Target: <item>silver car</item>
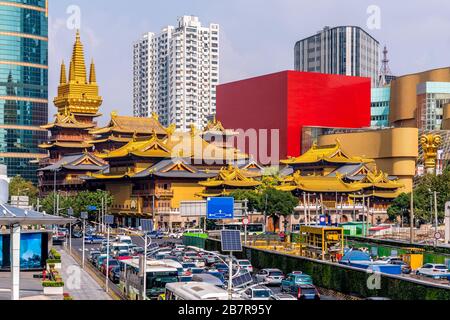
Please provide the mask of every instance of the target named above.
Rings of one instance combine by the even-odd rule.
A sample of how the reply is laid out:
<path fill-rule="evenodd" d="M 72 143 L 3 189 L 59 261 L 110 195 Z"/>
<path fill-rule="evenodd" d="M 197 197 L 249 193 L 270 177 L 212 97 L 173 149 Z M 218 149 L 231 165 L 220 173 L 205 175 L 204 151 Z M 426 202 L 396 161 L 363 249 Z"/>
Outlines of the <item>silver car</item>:
<path fill-rule="evenodd" d="M 256 281 L 259 283 L 265 283 L 268 285 L 281 285 L 282 281 L 285 277 L 282 271 L 278 269 L 261 269 L 256 275 Z"/>

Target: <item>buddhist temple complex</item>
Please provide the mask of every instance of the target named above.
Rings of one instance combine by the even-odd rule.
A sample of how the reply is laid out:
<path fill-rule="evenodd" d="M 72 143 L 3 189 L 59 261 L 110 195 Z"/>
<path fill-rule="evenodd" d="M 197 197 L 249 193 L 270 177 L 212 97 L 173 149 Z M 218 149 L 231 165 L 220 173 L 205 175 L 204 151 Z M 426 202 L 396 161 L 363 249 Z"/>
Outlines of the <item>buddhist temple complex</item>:
<path fill-rule="evenodd" d="M 293 173 L 281 179 L 281 183 L 276 189 L 283 191 L 293 192 L 300 200 L 300 205 L 297 210 L 308 213 L 299 220 L 306 221 L 313 210 L 312 220 L 321 214 L 329 214 L 334 216 L 333 222 L 349 222 L 363 219 L 364 212 L 368 212 L 371 220 L 384 222 L 388 219 L 387 210 L 392 200 L 399 196 L 404 190 L 404 185 L 399 182 L 397 177 L 393 177 L 377 169 L 374 160 L 361 157 L 352 156 L 343 151 L 338 140 L 335 145 L 319 146 L 315 145 L 300 157 L 289 159 L 281 162 L 293 168 Z"/>

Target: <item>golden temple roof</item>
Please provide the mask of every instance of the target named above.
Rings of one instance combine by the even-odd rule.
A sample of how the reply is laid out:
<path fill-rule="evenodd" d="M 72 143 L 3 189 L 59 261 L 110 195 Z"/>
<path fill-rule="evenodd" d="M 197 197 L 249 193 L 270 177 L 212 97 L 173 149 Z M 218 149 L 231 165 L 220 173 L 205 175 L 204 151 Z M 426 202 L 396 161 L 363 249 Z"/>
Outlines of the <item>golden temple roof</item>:
<path fill-rule="evenodd" d="M 66 69 L 64 62 L 61 64 L 60 77 L 60 83 L 58 89 L 58 94 L 54 101 L 59 113 L 64 114 L 67 112 L 93 117 L 98 115 L 99 108 L 102 103 L 102 98 L 99 94 L 99 90 L 96 81 L 95 65 L 92 61 L 91 65 L 90 74 L 90 79 L 87 79 L 87 75 L 85 62 L 83 44 L 81 43 L 79 31 L 77 31 L 75 43 L 74 42 L 72 57 L 70 62 L 69 75 L 67 82 Z"/>
<path fill-rule="evenodd" d="M 56 127 L 64 128 L 85 129 L 89 129 L 94 127 L 95 125 L 92 123 L 83 123 L 78 121 L 72 113 L 68 113 L 64 114 L 59 113 L 55 115 L 55 121 L 46 125 L 40 127 L 43 129 L 47 129 L 48 130 L 52 129 Z"/>
<path fill-rule="evenodd" d="M 249 177 L 241 170 L 236 167 L 230 166 L 229 167 L 221 169 L 217 177 L 206 180 L 198 183 L 202 186 L 209 187 L 227 187 L 248 188 L 260 186 L 261 182 Z"/>
<path fill-rule="evenodd" d="M 101 158 L 106 159 L 119 158 L 123 158 L 132 155 L 139 157 L 146 158 L 171 158 L 171 150 L 167 147 L 163 141 L 158 138 L 156 132 L 153 132 L 152 138 L 143 140 L 139 140 L 135 137 L 129 142 L 125 145 L 115 150 L 102 154 L 96 154 Z"/>
<path fill-rule="evenodd" d="M 167 135 L 167 131 L 160 123 L 156 115 L 149 118 L 145 118 L 125 116 L 120 116 L 116 113 L 114 111 L 111 115 L 111 120 L 108 126 L 90 131 L 91 134 L 96 135 L 101 135 L 115 132 L 120 133 L 134 134 L 147 135 L 151 135 L 155 131 L 157 135 Z"/>
<path fill-rule="evenodd" d="M 398 190 L 405 186 L 396 180 L 390 180 L 388 175 L 381 171 L 376 170 L 370 171 L 361 180 L 350 182 L 345 181 L 345 176 L 339 173 L 333 175 L 325 176 L 318 175 L 302 176 L 300 171 L 296 171 L 294 174 L 282 179 L 282 184 L 276 187 L 278 190 L 285 191 L 292 191 L 299 190 L 307 192 L 330 192 L 349 193 L 360 192 L 364 190 L 371 191 L 369 192 L 386 195 L 383 197 L 392 196 L 398 193 Z"/>
<path fill-rule="evenodd" d="M 299 157 L 294 158 L 290 158 L 286 160 L 282 160 L 281 163 L 289 165 L 314 164 L 324 162 L 335 164 L 347 164 L 370 163 L 375 161 L 372 159 L 368 159 L 363 157 L 351 156 L 347 155 L 341 148 L 339 141 L 336 141 L 336 145 L 319 146 L 315 143 L 312 148 Z"/>
<path fill-rule="evenodd" d="M 78 142 L 80 143 L 74 142 L 63 142 L 57 141 L 57 142 L 39 145 L 39 148 L 46 149 L 50 149 L 58 147 L 59 148 L 79 149 L 89 149 L 93 147 L 94 146 L 86 142 Z"/>
<path fill-rule="evenodd" d="M 225 129 L 221 122 L 219 121 L 214 117 L 214 119 L 213 120 L 208 122 L 204 130 L 203 134 L 208 134 L 208 133 L 216 135 L 237 135 L 238 133 L 234 131 L 229 129 Z"/>

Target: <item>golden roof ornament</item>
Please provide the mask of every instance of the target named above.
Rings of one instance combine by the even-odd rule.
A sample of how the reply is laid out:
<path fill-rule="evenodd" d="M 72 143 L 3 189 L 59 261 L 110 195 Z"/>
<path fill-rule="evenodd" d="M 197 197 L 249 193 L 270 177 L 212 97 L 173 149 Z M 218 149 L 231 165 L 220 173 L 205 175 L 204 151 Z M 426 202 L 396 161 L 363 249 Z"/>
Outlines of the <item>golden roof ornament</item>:
<path fill-rule="evenodd" d="M 159 121 L 159 116 L 156 112 L 152 112 L 152 115 L 151 116 L 154 120 Z"/>
<path fill-rule="evenodd" d="M 427 174 L 436 174 L 436 170 L 437 160 L 438 149 L 442 143 L 442 138 L 440 135 L 428 134 L 423 134 L 420 139 L 420 143 L 424 152 L 424 164 Z"/>
<path fill-rule="evenodd" d="M 168 127 L 167 127 L 166 131 L 169 136 L 173 135 L 176 130 L 176 125 L 174 124 L 172 124 Z"/>

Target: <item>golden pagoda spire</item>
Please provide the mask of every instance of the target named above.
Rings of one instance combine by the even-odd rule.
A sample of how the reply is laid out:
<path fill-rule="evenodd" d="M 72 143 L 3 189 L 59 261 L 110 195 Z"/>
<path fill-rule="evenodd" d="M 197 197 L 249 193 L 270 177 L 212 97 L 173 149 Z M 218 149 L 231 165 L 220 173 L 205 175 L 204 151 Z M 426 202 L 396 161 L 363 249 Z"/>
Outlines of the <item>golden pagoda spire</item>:
<path fill-rule="evenodd" d="M 90 75 L 89 82 L 90 84 L 98 82 L 96 80 L 96 73 L 94 61 L 92 58 L 90 69 Z"/>
<path fill-rule="evenodd" d="M 63 59 L 61 66 L 60 77 L 60 84 L 65 84 L 67 83 L 66 74 L 66 69 L 65 64 Z"/>
<path fill-rule="evenodd" d="M 77 30 L 76 39 L 73 49 L 72 59 L 71 63 L 73 64 L 72 72 L 74 73 L 71 75 L 73 79 L 79 83 L 86 83 L 87 79 L 86 78 L 86 67 L 85 63 L 83 46 L 80 39 L 80 35 L 79 30 Z"/>
<path fill-rule="evenodd" d="M 69 69 L 69 82 L 75 82 L 75 74 L 73 62 L 71 59 Z"/>

